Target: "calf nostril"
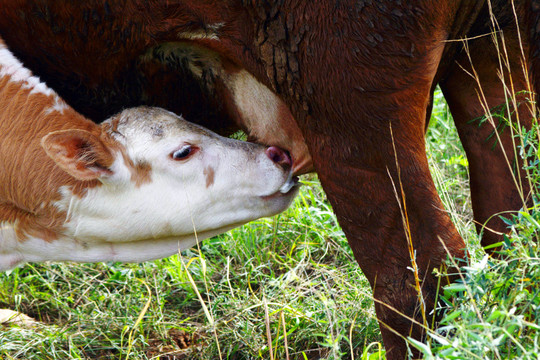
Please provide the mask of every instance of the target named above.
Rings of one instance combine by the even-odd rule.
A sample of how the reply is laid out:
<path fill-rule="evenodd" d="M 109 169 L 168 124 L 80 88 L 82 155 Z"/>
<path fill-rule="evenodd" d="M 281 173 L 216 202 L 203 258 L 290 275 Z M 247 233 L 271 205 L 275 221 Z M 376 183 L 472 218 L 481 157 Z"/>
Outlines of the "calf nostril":
<path fill-rule="evenodd" d="M 271 160 L 275 163 L 281 166 L 286 170 L 290 169 L 292 165 L 292 161 L 290 155 L 285 151 L 277 147 L 273 146 L 270 147 L 266 149 L 266 154 L 270 160 Z"/>

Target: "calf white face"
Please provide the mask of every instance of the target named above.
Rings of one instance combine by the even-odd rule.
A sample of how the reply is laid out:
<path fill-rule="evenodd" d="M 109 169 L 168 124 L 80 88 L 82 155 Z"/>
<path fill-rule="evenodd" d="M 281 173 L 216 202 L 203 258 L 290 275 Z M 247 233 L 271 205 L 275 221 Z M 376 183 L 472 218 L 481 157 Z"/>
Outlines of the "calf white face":
<path fill-rule="evenodd" d="M 100 184 L 81 192 L 67 186 L 61 187 L 62 198 L 54 206 L 67 214 L 63 232 L 58 239 L 51 242 L 31 238 L 17 244 L 19 253 L 24 255 L 21 261 L 62 260 L 85 261 L 141 261 L 172 255 L 178 251 L 192 246 L 199 240 L 221 233 L 257 218 L 274 215 L 286 209 L 297 192 L 297 180 L 291 178 L 290 158 L 280 150 L 221 137 L 162 109 L 142 107 L 127 110 L 103 123 L 101 139 L 75 141 L 63 131 L 51 134 L 42 141 L 47 152 L 59 166 L 76 178 L 84 180 L 98 179 Z M 91 147 L 96 147 L 92 154 L 80 154 Z M 81 149 L 70 150 L 74 143 Z M 77 152 L 75 158 L 65 158 Z M 78 161 L 87 161 L 82 166 Z"/>
<path fill-rule="evenodd" d="M 118 238 L 128 237 L 132 239 L 192 234 L 193 232 L 220 231 L 260 217 L 273 215 L 284 210 L 289 204 L 295 192 L 289 192 L 291 181 L 288 168 L 284 168 L 269 158 L 265 147 L 222 137 L 196 125 L 187 122 L 165 110 L 153 108 L 139 108 L 134 110 L 127 110 L 108 122 L 114 138 L 125 147 L 126 156 L 118 156 L 112 167 L 114 175 L 103 179 L 105 186 L 90 190 L 87 196 L 88 200 L 94 198 L 88 209 L 98 206 L 102 215 L 109 212 L 111 218 L 116 218 Z M 82 236 L 84 223 L 76 224 L 77 236 Z M 134 167 L 145 174 L 134 175 L 129 167 Z M 110 229 L 104 237 L 111 237 Z M 130 166 L 125 161 L 133 162 Z M 280 190 L 287 190 L 284 195 Z"/>

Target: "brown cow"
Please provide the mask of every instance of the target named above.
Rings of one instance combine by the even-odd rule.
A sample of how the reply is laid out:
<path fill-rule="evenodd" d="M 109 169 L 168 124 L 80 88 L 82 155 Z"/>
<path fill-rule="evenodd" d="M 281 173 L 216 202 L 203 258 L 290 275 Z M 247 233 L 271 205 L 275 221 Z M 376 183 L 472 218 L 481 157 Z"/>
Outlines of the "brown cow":
<path fill-rule="evenodd" d="M 424 138 L 434 88 L 439 83 L 447 99 L 469 160 L 474 216 L 479 225 L 493 230 L 484 232 L 483 245 L 495 243 L 506 226 L 493 214 L 519 209 L 526 200 L 516 189 L 516 185 L 527 194 L 525 181 L 516 180 L 508 163 L 517 163 L 511 131 L 502 132 L 496 144 L 487 140 L 497 124 L 470 122 L 506 100 L 500 77 L 511 83 L 513 92 L 530 91 L 522 66 L 527 68 L 528 52 L 523 29 L 515 24 L 530 7 L 529 0 L 418 0 L 414 1 L 356 0 L 313 1 L 303 0 L 176 0 L 61 1 L 45 0 L 2 0 L 0 6 L 0 34 L 26 65 L 48 81 L 74 108 L 93 119 L 102 119 L 123 107 L 144 104 L 161 106 L 223 133 L 241 126 L 258 142 L 283 146 L 291 152 L 296 173 L 316 170 L 361 267 L 372 284 L 388 359 L 404 359 L 407 348 L 403 335 L 421 339 L 425 331 L 402 315 L 422 321 L 411 258 L 411 247 L 414 252 L 427 315 L 433 307 L 438 280 L 431 273 L 449 253 L 461 259 L 465 255 L 464 244 L 437 195 L 426 161 Z M 523 105 L 516 111 L 522 124 L 528 126 L 530 117 Z M 498 40 L 490 35 L 495 25 Z M 500 66 L 499 53 L 505 56 Z"/>

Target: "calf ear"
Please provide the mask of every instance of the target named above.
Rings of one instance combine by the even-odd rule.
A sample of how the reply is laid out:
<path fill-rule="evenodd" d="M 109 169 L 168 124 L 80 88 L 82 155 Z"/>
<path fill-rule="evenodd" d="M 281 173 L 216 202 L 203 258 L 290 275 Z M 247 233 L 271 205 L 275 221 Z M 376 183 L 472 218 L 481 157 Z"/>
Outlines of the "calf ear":
<path fill-rule="evenodd" d="M 108 147 L 101 141 L 99 137 L 87 131 L 83 130 L 72 129 L 52 132 L 42 138 L 41 144 L 48 156 L 54 160 L 58 166 L 75 178 L 81 180 L 92 180 L 112 174 L 110 167 L 114 161 L 114 157 Z"/>

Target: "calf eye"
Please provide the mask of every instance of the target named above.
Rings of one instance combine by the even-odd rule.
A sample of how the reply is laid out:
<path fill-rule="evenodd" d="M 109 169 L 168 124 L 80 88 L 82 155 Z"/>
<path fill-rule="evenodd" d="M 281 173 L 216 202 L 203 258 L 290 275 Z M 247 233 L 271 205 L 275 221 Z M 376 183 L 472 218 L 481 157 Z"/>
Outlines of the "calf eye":
<path fill-rule="evenodd" d="M 175 151 L 171 154 L 171 157 L 175 160 L 182 160 L 187 158 L 192 152 L 192 150 L 193 150 L 191 145 L 184 145 L 179 149 Z"/>

